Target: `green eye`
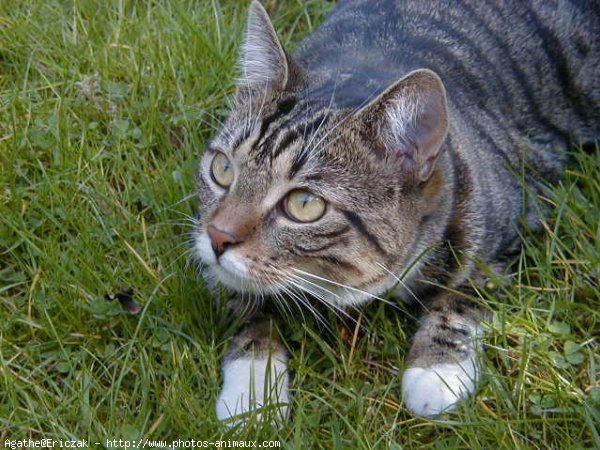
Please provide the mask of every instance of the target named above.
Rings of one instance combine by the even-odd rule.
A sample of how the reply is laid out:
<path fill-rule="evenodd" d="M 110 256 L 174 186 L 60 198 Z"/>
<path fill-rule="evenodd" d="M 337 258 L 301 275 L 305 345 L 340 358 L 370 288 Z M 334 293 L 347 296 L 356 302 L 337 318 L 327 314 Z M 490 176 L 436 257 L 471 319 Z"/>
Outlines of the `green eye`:
<path fill-rule="evenodd" d="M 312 222 L 321 218 L 325 211 L 326 203 L 323 198 L 314 194 L 309 191 L 300 189 L 290 192 L 284 201 L 285 210 L 289 217 L 300 222 Z"/>
<path fill-rule="evenodd" d="M 227 188 L 232 184 L 234 177 L 234 172 L 233 165 L 227 156 L 221 152 L 217 152 L 214 157 L 211 164 L 211 174 L 213 179 L 216 183 L 222 187 Z"/>

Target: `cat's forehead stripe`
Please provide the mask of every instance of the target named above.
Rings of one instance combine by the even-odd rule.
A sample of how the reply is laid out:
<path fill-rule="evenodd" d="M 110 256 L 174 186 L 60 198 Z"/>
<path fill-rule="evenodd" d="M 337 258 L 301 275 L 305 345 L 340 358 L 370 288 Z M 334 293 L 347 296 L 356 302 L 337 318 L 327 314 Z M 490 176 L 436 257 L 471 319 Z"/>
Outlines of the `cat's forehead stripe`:
<path fill-rule="evenodd" d="M 244 127 L 242 131 L 233 142 L 231 146 L 233 153 L 235 154 L 236 149 L 238 149 L 244 141 L 245 141 L 249 138 L 252 131 L 252 127 Z"/>
<path fill-rule="evenodd" d="M 306 144 L 291 151 L 288 178 L 293 178 L 305 165 L 310 160 L 310 156 L 327 144 L 312 136 L 328 125 L 330 106 L 325 110 L 321 107 L 314 108 L 319 104 L 309 104 L 305 99 L 301 99 L 295 96 L 289 96 L 279 101 L 274 111 L 269 114 L 261 121 L 254 122 L 253 126 L 244 126 L 231 141 L 230 147 L 234 154 L 249 139 L 254 140 L 250 145 L 249 155 L 258 163 L 262 164 L 267 160 L 272 163 L 301 139 L 307 140 Z"/>
<path fill-rule="evenodd" d="M 258 135 L 255 139 L 255 143 L 258 143 L 262 140 L 270 125 L 287 115 L 294 109 L 298 102 L 297 98 L 292 96 L 284 99 L 278 103 L 275 111 L 263 119 L 260 123 L 260 128 Z M 237 133 L 236 139 L 231 139 L 229 144 L 234 155 L 243 143 L 249 139 L 254 133 L 256 126 L 255 119 L 248 121 L 247 116 L 244 120 L 245 124 L 240 127 L 241 131 Z"/>
<path fill-rule="evenodd" d="M 275 148 L 277 140 L 287 132 L 290 130 L 297 129 L 299 124 L 302 124 L 303 117 L 301 117 L 304 112 L 303 107 L 299 107 L 294 111 L 292 111 L 284 116 L 280 116 L 280 120 L 279 123 L 272 127 L 271 132 L 267 135 L 266 133 L 260 136 L 257 142 L 257 149 L 260 153 L 262 158 L 266 157 Z"/>
<path fill-rule="evenodd" d="M 300 137 L 300 133 L 297 130 L 293 129 L 288 131 L 286 135 L 281 138 L 279 143 L 276 149 L 271 152 L 271 160 L 275 159 L 287 148 Z"/>
<path fill-rule="evenodd" d="M 303 108 L 297 108 L 298 112 L 295 114 L 289 113 L 273 130 L 270 134 L 261 136 L 257 140 L 254 147 L 254 156 L 260 163 L 268 157 L 271 162 L 279 156 L 293 143 L 301 136 L 306 138 L 326 124 L 328 115 L 319 111 L 302 118 L 299 116 L 305 112 L 299 110 Z M 297 161 L 297 156 L 294 173 L 301 168 Z M 302 160 L 306 157 L 302 155 Z"/>
<path fill-rule="evenodd" d="M 264 119 L 261 125 L 258 140 L 260 141 L 263 137 L 266 131 L 270 125 L 278 120 L 282 117 L 290 114 L 298 102 L 296 97 L 289 97 L 284 99 L 279 102 L 275 111 Z"/>
<path fill-rule="evenodd" d="M 294 177 L 303 167 L 319 141 L 317 143 L 313 143 L 308 146 L 303 146 L 300 150 L 294 157 L 289 174 L 289 178 Z M 303 131 L 304 136 L 309 136 L 322 127 L 325 126 L 328 120 L 328 116 L 324 113 L 323 113 L 307 124 L 304 127 L 300 127 Z"/>

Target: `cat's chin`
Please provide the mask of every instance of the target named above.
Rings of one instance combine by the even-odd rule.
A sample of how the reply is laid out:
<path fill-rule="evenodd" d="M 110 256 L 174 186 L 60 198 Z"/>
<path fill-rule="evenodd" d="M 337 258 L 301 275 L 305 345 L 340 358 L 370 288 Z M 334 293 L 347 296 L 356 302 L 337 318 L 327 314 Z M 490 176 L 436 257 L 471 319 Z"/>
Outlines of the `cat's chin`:
<path fill-rule="evenodd" d="M 235 291 L 244 293 L 265 294 L 270 293 L 272 289 L 267 286 L 264 286 L 256 280 L 250 277 L 246 268 L 241 267 L 236 263 L 232 263 L 222 256 L 220 264 L 213 264 L 209 266 L 209 269 L 214 275 L 217 280 L 226 287 Z"/>

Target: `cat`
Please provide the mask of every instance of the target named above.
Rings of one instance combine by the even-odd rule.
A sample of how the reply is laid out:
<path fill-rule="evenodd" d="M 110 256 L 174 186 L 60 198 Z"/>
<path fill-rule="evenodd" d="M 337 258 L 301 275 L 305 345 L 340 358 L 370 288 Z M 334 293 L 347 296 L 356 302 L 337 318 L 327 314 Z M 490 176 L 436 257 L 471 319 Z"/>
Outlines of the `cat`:
<path fill-rule="evenodd" d="M 251 3 L 232 111 L 201 157 L 197 184 L 200 217 L 193 244 L 209 281 L 223 285 L 233 293 L 229 305 L 244 321 L 222 362 L 223 384 L 217 403 L 217 417 L 231 424 L 242 423 L 245 412 L 260 415 L 261 406 L 274 405 L 280 420 L 289 415 L 288 357 L 263 299 L 270 296 L 284 310 L 287 302 L 307 303 L 316 299 L 338 311 L 358 306 L 395 288 L 398 297 L 423 304 L 423 318 L 412 342 L 402 380 L 403 403 L 412 414 L 430 417 L 453 409 L 458 402 L 473 393 L 482 374 L 479 358 L 486 309 L 469 300 L 470 284 L 486 280 L 478 262 L 501 272 L 520 247 L 520 229 L 541 227 L 535 200 L 546 184 L 558 181 L 565 165 L 565 150 L 573 143 L 593 142 L 600 134 L 600 8 L 594 1 L 437 1 L 341 0 L 325 22 L 305 40 L 293 58 L 285 51 L 263 6 L 256 0 Z"/>

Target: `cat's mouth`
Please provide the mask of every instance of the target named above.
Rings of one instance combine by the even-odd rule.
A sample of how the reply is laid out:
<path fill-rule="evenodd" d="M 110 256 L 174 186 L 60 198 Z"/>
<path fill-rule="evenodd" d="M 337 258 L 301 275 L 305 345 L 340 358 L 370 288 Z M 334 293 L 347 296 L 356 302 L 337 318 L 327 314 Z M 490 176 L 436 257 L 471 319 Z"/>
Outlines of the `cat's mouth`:
<path fill-rule="evenodd" d="M 266 290 L 258 280 L 250 274 L 249 268 L 246 262 L 239 256 L 232 252 L 227 252 L 217 259 L 216 264 L 211 265 L 211 268 L 221 283 L 230 288 L 240 292 L 247 292 L 260 293 Z"/>
<path fill-rule="evenodd" d="M 211 246 L 210 239 L 207 234 L 203 233 L 197 236 L 195 246 L 197 253 L 202 261 L 209 269 L 217 279 L 221 283 L 229 288 L 239 292 L 264 293 L 268 293 L 274 289 L 269 283 L 263 282 L 253 275 L 248 262 L 245 258 L 232 251 L 228 251 L 217 257 Z"/>

